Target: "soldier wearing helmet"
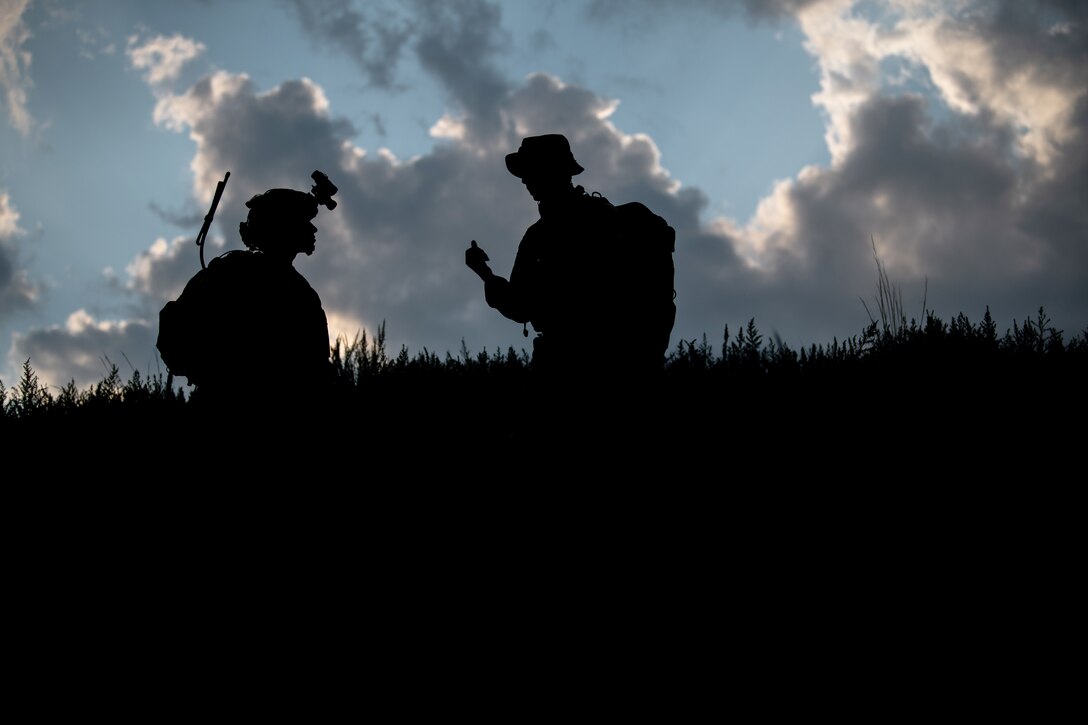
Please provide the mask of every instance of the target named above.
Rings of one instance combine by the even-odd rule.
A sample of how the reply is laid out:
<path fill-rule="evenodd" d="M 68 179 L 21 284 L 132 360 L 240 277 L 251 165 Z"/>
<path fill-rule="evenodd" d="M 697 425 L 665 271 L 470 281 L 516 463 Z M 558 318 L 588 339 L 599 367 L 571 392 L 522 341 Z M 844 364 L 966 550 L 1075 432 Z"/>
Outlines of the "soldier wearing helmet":
<path fill-rule="evenodd" d="M 172 373 L 185 376 L 196 388 L 192 403 L 225 414 L 296 412 L 323 402 L 331 382 L 330 346 L 327 318 L 318 294 L 292 264 L 299 253 L 310 255 L 315 251 L 317 227 L 313 223 L 321 203 L 333 209 L 331 195 L 336 190 L 319 171 L 313 174 L 319 185 L 310 193 L 278 187 L 254 196 L 246 203 L 249 213 L 238 229 L 246 250 L 232 250 L 216 257 L 188 283 L 169 314 L 161 313 L 159 348 Z M 181 349 L 184 358 L 170 362 L 166 349 Z"/>

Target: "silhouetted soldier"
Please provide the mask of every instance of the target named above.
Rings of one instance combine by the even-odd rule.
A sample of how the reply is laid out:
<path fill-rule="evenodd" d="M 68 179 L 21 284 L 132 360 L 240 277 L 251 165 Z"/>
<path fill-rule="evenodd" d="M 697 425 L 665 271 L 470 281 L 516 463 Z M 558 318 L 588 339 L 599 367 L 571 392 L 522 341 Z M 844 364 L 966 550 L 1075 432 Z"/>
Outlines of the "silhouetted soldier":
<path fill-rule="evenodd" d="M 506 156 L 506 165 L 538 203 L 540 218 L 528 228 L 520 243 L 509 280 L 492 273 L 486 252 L 473 240 L 465 253 L 465 264 L 484 280 L 486 302 L 510 320 L 531 325 L 537 333 L 533 342 L 532 369 L 536 383 L 519 426 L 512 426 L 507 443 L 524 441 L 527 450 L 543 452 L 545 461 L 567 460 L 585 453 L 616 462 L 632 450 L 649 450 L 660 443 L 656 436 L 661 424 L 655 418 L 661 390 L 653 385 L 662 371 L 675 313 L 672 257 L 676 233 L 663 219 L 638 202 L 614 206 L 606 198 L 574 185 L 571 178 L 585 170 L 574 158 L 568 140 L 558 133 L 524 138 L 518 150 Z"/>
<path fill-rule="evenodd" d="M 298 254 L 315 252 L 317 227 L 311 222 L 317 215 L 319 202 L 331 209 L 337 204 L 330 197 L 336 190 L 320 172 L 314 172 L 318 184 L 311 193 L 276 187 L 249 199 L 247 220 L 239 224 L 240 237 L 248 250 L 233 250 L 220 255 L 190 280 L 176 302 L 167 304 L 160 315 L 159 349 L 172 373 L 186 376 L 196 387 L 192 404 L 216 413 L 254 418 L 311 412 L 326 402 L 332 376 L 327 318 L 318 294 L 292 264 Z"/>
<path fill-rule="evenodd" d="M 517 152 L 506 155 L 506 168 L 521 180 L 538 204 L 540 219 L 529 227 L 522 239 L 508 280 L 491 272 L 485 252 L 473 239 L 465 254 L 466 265 L 484 280 L 486 302 L 510 320 L 531 324 L 537 333 L 533 343 L 532 368 L 549 379 L 566 382 L 645 377 L 661 371 L 675 309 L 672 299 L 672 248 L 674 233 L 667 223 L 640 204 L 615 207 L 605 198 L 574 185 L 571 178 L 585 170 L 576 162 L 567 139 L 558 133 L 524 138 Z M 646 277 L 635 273 L 634 265 L 646 257 L 638 252 L 631 235 L 654 234 L 659 228 L 666 239 L 660 261 L 668 319 L 662 342 L 657 320 L 651 292 L 635 288 Z M 646 228 L 632 230 L 630 219 Z"/>

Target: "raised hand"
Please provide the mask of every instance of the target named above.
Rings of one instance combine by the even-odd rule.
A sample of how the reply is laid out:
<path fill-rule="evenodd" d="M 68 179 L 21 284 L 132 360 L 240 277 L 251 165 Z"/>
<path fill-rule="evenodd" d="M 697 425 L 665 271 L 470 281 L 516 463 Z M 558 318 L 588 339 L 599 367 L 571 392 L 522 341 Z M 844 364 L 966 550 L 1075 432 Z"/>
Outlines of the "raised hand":
<path fill-rule="evenodd" d="M 487 265 L 489 258 L 485 251 L 477 245 L 476 241 L 472 239 L 470 248 L 466 249 L 465 254 L 465 261 L 466 265 L 480 276 L 483 277 L 490 271 Z"/>

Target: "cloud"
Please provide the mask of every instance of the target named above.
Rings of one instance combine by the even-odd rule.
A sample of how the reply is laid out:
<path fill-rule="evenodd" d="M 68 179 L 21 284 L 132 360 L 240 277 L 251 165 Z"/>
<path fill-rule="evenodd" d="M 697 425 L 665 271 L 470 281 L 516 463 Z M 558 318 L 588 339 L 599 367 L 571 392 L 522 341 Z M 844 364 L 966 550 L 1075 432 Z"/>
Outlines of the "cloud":
<path fill-rule="evenodd" d="M 1065 21 L 1066 31 L 1057 35 L 1050 32 L 1054 16 L 1037 4 L 1013 2 L 898 2 L 898 11 L 881 20 L 854 13 L 854 3 L 843 0 L 815 5 L 800 12 L 799 21 L 806 36 L 806 48 L 819 60 L 822 90 L 812 99 L 829 114 L 828 144 L 835 160 L 849 151 L 852 113 L 887 82 L 881 65 L 892 58 L 907 62 L 924 83 L 929 83 L 953 112 L 967 116 L 988 116 L 1018 131 L 1014 149 L 1022 156 L 1044 166 L 1054 161 L 1057 147 L 1073 140 L 1077 132 L 1071 117 L 1078 98 L 1085 94 L 1085 69 L 1088 65 L 1088 49 L 1084 22 Z"/>
<path fill-rule="evenodd" d="M 412 25 L 409 19 L 399 16 L 395 7 L 373 4 L 356 7 L 348 0 L 295 0 L 291 3 L 303 28 L 319 46 L 327 43 L 351 59 L 370 86 L 385 89 L 393 89 L 399 87 L 395 81 L 396 69 L 405 45 L 412 32 Z"/>
<path fill-rule="evenodd" d="M 1016 149 L 1023 155 L 1044 166 L 1054 164 L 1062 147 L 1073 141 L 1085 127 L 1074 124 L 1074 109 L 1088 92 L 1088 26 L 1084 25 L 1084 9 L 1069 11 L 1070 6 L 1062 7 L 1069 13 L 1061 23 L 1064 33 L 1052 33 L 1053 14 L 1044 10 L 1046 4 L 1000 3 L 992 14 L 981 13 L 954 17 L 938 24 L 929 43 L 919 55 L 937 86 L 949 103 L 969 114 L 992 113 L 997 119 L 1019 131 Z M 970 33 L 984 40 L 988 47 L 977 51 L 962 39 Z"/>
<path fill-rule="evenodd" d="M 19 267 L 19 251 L 14 241 L 25 233 L 18 225 L 19 214 L 12 204 L 8 192 L 0 192 L 0 314 L 5 317 L 15 310 L 30 308 L 38 298 L 39 286 L 31 280 L 27 272 Z"/>
<path fill-rule="evenodd" d="M 585 14 L 592 20 L 614 24 L 618 21 L 625 27 L 635 26 L 650 30 L 661 17 L 674 17 L 678 11 L 702 12 L 723 17 L 731 17 L 741 10 L 752 21 L 775 21 L 792 17 L 805 8 L 827 0 L 742 0 L 738 3 L 718 0 L 590 0 L 585 7 Z"/>
<path fill-rule="evenodd" d="M 168 300 L 176 298 L 181 292 L 189 278 L 199 269 L 199 252 L 192 237 L 179 236 L 170 241 L 160 237 L 154 241 L 147 251 L 140 253 L 126 268 L 128 279 L 127 288 L 153 304 L 159 307 Z M 224 251 L 222 241 L 210 240 L 205 244 L 205 262 Z"/>
<path fill-rule="evenodd" d="M 30 0 L 4 0 L 0 5 L 0 85 L 3 89 L 10 124 L 24 136 L 28 135 L 33 125 L 33 119 L 27 108 L 27 90 L 31 85 L 29 70 L 32 58 L 31 53 L 23 48 L 24 43 L 30 38 L 30 33 L 23 20 L 23 14 L 28 6 Z"/>
<path fill-rule="evenodd" d="M 354 62 L 369 85 L 387 89 L 398 89 L 396 70 L 405 48 L 411 48 L 422 66 L 440 82 L 457 108 L 461 128 L 479 138 L 494 134 L 502 124 L 495 115 L 499 99 L 509 91 L 509 84 L 496 62 L 496 57 L 510 42 L 501 24 L 501 9 L 499 5 L 481 0 L 461 0 L 439 3 L 417 0 L 400 5 L 374 4 L 358 7 L 345 0 L 322 0 L 311 2 L 292 2 L 304 30 L 319 44 L 327 44 L 343 53 Z M 463 123 L 464 118 L 472 119 L 470 124 Z"/>
<path fill-rule="evenodd" d="M 35 372 L 44 384 L 60 387 L 73 380 L 81 390 L 101 381 L 108 374 L 111 362 L 117 365 L 123 379 L 127 379 L 135 368 L 144 377 L 166 371 L 159 367 L 153 352 L 156 328 L 144 320 L 99 321 L 85 310 L 80 309 L 70 315 L 64 325 L 14 334 L 8 364 L 11 369 L 17 369 L 28 359 Z"/>
<path fill-rule="evenodd" d="M 1078 328 L 1088 316 L 1086 231 L 1088 215 L 1074 197 L 1086 193 L 1085 113 L 1088 64 L 1084 63 L 1085 29 L 1078 14 L 1058 17 L 1067 23 L 1057 42 L 1051 32 L 1057 2 L 1048 14 L 1018 3 L 963 3 L 901 2 L 890 16 L 868 17 L 849 2 L 828 2 L 801 9 L 797 19 L 821 71 L 821 89 L 812 100 L 826 112 L 831 167 L 806 169 L 778 186 L 751 222 L 736 230 L 739 253 L 781 281 L 794 277 L 798 293 L 819 296 L 821 283 L 831 290 L 846 280 L 864 280 L 863 250 L 873 235 L 893 277 L 914 288 L 920 301 L 928 279 L 930 308 L 936 303 L 946 315 L 962 311 L 979 316 L 987 303 L 1006 319 L 1024 316 L 1041 305 Z M 902 60 L 916 81 L 915 88 L 902 88 L 887 60 Z"/>
<path fill-rule="evenodd" d="M 1088 317 L 1086 213 L 1076 197 L 1086 191 L 1085 125 L 1087 80 L 1085 6 L 1074 3 L 963 2 L 951 3 L 908 0 L 877 6 L 843 0 L 745 4 L 755 20 L 793 17 L 804 34 L 805 46 L 819 66 L 821 87 L 812 100 L 824 113 L 831 166 L 802 168 L 793 178 L 777 180 L 750 220 L 714 219 L 706 227 L 718 235 L 700 249 L 716 255 L 723 244 L 744 263 L 684 277 L 682 291 L 715 310 L 746 309 L 771 324 L 817 341 L 843 335 L 844 321 L 858 318 L 857 298 L 876 288 L 870 238 L 895 279 L 917 295 L 913 313 L 920 317 L 927 281 L 929 309 L 980 316 L 987 303 L 1005 318 L 1022 317 L 1043 304 L 1077 331 Z M 594 3 L 588 9 L 602 20 L 684 10 L 730 15 L 736 9 L 714 3 Z M 713 293 L 707 283 L 715 277 L 723 282 Z"/>
<path fill-rule="evenodd" d="M 176 80 L 185 64 L 199 55 L 205 50 L 205 46 L 201 43 L 177 34 L 170 36 L 158 35 L 141 43 L 138 36 L 131 36 L 128 41 L 127 55 L 130 59 L 133 68 L 145 71 L 144 78 L 151 86 L 159 86 Z"/>
<path fill-rule="evenodd" d="M 496 56 L 510 43 L 501 26 L 501 12 L 498 6 L 479 0 L 461 0 L 451 3 L 433 3 L 426 0 L 415 0 L 420 20 L 420 32 L 415 48 L 421 64 L 443 84 L 469 120 L 465 125 L 477 144 L 500 133 L 502 124 L 497 112 L 502 99 L 509 91 L 510 85 L 496 64 Z"/>
<path fill-rule="evenodd" d="M 463 339 L 471 351 L 529 347 L 520 327 L 484 305 L 481 283 L 462 263 L 470 239 L 486 249 L 498 274 L 508 274 L 522 233 L 538 217 L 535 205 L 502 162 L 526 134 L 564 133 L 586 171 L 575 180 L 617 202 L 642 200 L 677 228 L 678 319 L 673 341 L 707 335 L 716 342 L 725 323 L 734 329 L 751 318 L 792 346 L 824 342 L 858 333 L 868 319 L 858 297 L 870 298 L 877 288 L 871 238 L 912 315 L 921 316 L 924 285 L 928 283 L 927 305 L 945 317 L 962 311 L 977 320 L 989 304 L 997 321 L 1022 319 L 1044 304 L 1058 325 L 1077 332 L 1088 318 L 1085 190 L 1088 164 L 1084 134 L 1088 114 L 1083 67 L 1073 62 L 1082 51 L 1084 26 L 1078 14 L 1039 13 L 1028 27 L 997 14 L 953 13 L 931 3 L 899 2 L 895 14 L 868 16 L 848 1 L 793 5 L 809 51 L 820 67 L 822 87 L 813 100 L 825 111 L 832 161 L 777 180 L 750 219 L 707 218 L 707 194 L 671 177 L 651 136 L 625 133 L 610 120 L 619 102 L 542 72 L 515 83 L 498 78 L 470 88 L 468 66 L 492 68 L 492 51 L 482 50 L 463 67 L 431 70 L 446 75 L 452 93 L 467 100 L 461 111 L 435 120 L 433 149 L 415 158 L 399 159 L 391 149 L 357 147 L 353 123 L 338 117 L 320 85 L 303 77 L 260 91 L 245 74 L 213 73 L 180 94 L 162 93 L 155 108 L 156 123 L 194 139 L 194 198 L 207 205 L 218 179 L 233 173 L 215 218 L 226 248 L 241 249 L 236 230 L 249 196 L 273 187 L 308 189 L 310 171 L 321 168 L 340 188 L 338 209 L 318 214 L 317 252 L 295 262 L 323 299 L 333 333 L 373 332 L 385 320 L 390 348 L 457 352 Z M 79 317 L 74 324 L 50 332 L 57 348 L 65 335 L 97 341 L 85 354 L 101 356 L 107 334 L 126 345 L 198 267 L 190 238 L 158 239 L 128 267 L 127 290 L 144 308 L 128 329 Z M 1071 95 L 1058 111 L 1013 111 L 1011 99 L 1051 99 L 1049 88 Z M 455 30 L 434 58 L 468 42 Z M 422 14 L 416 27 L 421 39 L 439 15 Z M 600 320 L 601 345 L 615 346 L 608 320 Z M 1017 90 L 988 79 L 1023 79 Z M 954 100 L 971 85 L 970 108 Z M 972 64 L 962 60 L 966 47 L 977 49 Z M 904 67 L 914 80 L 902 84 Z"/>
<path fill-rule="evenodd" d="M 233 174 L 226 188 L 222 209 L 233 200 L 245 200 L 276 185 L 293 186 L 306 182 L 314 169 L 335 169 L 341 162 L 343 140 L 355 135 L 354 125 L 343 119 L 335 119 L 330 114 L 330 104 L 321 87 L 306 78 L 286 82 L 266 92 L 258 92 L 248 76 L 220 71 L 200 80 L 183 94 L 162 96 L 156 105 L 154 116 L 155 122 L 171 130 L 188 132 L 197 149 L 191 166 L 194 172 L 194 194 L 200 203 L 209 204 L 217 184 L 228 170 Z"/>

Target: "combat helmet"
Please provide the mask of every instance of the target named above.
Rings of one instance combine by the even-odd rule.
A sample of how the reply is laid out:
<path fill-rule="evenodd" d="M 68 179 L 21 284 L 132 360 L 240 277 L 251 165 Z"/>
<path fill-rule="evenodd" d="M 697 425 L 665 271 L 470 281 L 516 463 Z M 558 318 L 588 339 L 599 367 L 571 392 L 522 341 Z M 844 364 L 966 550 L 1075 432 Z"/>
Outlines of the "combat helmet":
<path fill-rule="evenodd" d="M 338 190 L 322 172 L 315 170 L 311 176 L 316 182 L 309 193 L 287 188 L 274 188 L 254 196 L 245 203 L 249 211 L 246 221 L 239 223 L 239 232 L 246 247 L 252 249 L 266 249 L 267 245 L 281 238 L 285 226 L 315 219 L 321 204 L 331 211 L 338 203 L 332 198 Z M 308 254 L 313 253 L 311 248 L 303 250 Z"/>

